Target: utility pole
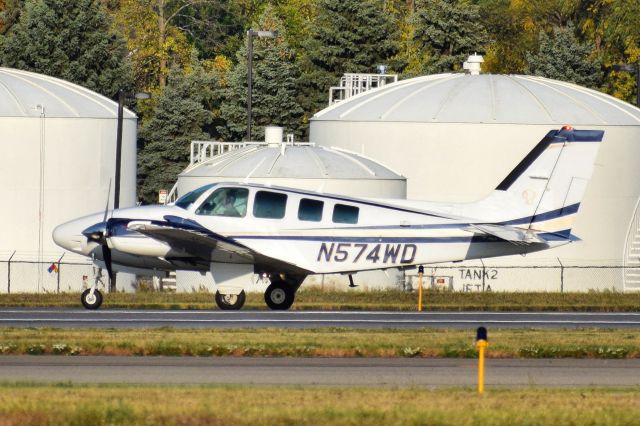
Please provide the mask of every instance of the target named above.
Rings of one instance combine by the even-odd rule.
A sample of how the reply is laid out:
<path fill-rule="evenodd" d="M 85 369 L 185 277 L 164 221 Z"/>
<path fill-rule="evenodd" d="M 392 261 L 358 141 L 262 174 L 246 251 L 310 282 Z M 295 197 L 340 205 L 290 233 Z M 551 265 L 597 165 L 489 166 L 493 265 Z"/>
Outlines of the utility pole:
<path fill-rule="evenodd" d="M 277 31 L 257 31 L 250 28 L 247 32 L 248 41 L 247 58 L 247 85 L 248 89 L 247 96 L 247 134 L 246 138 L 248 142 L 251 142 L 252 136 L 251 130 L 252 126 L 252 73 L 253 51 L 253 37 L 264 38 L 275 38 L 279 35 Z"/>

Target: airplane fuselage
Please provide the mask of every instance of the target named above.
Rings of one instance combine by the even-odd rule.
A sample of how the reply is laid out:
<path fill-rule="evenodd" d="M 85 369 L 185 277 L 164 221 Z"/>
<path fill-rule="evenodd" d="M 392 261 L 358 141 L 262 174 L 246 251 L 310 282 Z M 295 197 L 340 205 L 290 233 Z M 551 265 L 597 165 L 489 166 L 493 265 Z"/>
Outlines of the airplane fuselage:
<path fill-rule="evenodd" d="M 346 273 L 366 270 L 409 267 L 417 265 L 511 254 L 521 254 L 548 248 L 553 244 L 564 244 L 568 240 L 548 238 L 546 244 L 517 245 L 491 236 L 473 231 L 470 220 L 447 217 L 431 211 L 391 204 L 389 200 L 360 199 L 295 190 L 243 184 L 217 184 L 186 208 L 175 206 L 151 206 L 115 210 L 108 215 L 113 219 L 126 219 L 109 238 L 109 246 L 112 250 L 114 263 L 129 267 L 165 270 L 209 270 L 208 261 L 231 263 L 247 263 L 245 259 L 224 254 L 218 259 L 194 259 L 190 253 L 130 229 L 145 223 L 163 223 L 169 218 L 181 218 L 200 226 L 202 231 L 224 236 L 252 250 L 292 265 L 311 274 L 334 273 Z M 241 216 L 210 215 L 198 209 L 201 201 L 220 188 L 247 189 L 246 205 Z M 282 205 L 273 207 L 277 212 L 260 211 L 255 198 L 259 194 L 276 194 Z M 77 252 L 87 255 L 92 249 L 97 260 L 102 260 L 96 243 L 92 248 L 90 242 L 87 248 L 78 246 Z M 98 222 L 102 213 L 86 219 L 86 223 Z M 313 205 L 312 214 L 305 215 L 304 206 Z"/>

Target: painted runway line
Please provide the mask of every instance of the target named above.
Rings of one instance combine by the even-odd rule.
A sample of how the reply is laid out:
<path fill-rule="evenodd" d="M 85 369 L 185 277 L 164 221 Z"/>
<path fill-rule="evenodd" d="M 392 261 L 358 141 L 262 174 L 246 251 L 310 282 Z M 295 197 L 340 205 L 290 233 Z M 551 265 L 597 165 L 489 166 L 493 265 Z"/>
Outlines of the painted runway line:
<path fill-rule="evenodd" d="M 201 328 L 232 327 L 252 328 L 271 327 L 311 328 L 326 327 L 397 328 L 443 327 L 458 328 L 470 328 L 481 325 L 490 326 L 497 328 L 579 328 L 588 327 L 611 328 L 640 328 L 640 313 L 630 313 L 495 312 L 394 312 L 298 311 L 277 312 L 269 311 L 243 311 L 233 312 L 215 311 L 163 310 L 145 311 L 109 310 L 89 311 L 81 309 L 12 309 L 0 309 L 0 326 L 73 327 L 164 327 L 168 326 Z"/>

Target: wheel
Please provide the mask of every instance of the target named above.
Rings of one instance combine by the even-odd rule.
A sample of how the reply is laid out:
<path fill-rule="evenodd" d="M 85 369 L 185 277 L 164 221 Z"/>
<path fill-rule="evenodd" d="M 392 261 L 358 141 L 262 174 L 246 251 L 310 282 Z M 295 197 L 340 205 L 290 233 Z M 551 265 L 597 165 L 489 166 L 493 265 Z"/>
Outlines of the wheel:
<path fill-rule="evenodd" d="M 95 289 L 91 295 L 91 289 L 87 289 L 82 293 L 81 298 L 82 305 L 87 309 L 94 310 L 98 309 L 101 305 L 103 300 L 103 296 L 99 290 Z"/>
<path fill-rule="evenodd" d="M 265 292 L 265 301 L 269 308 L 273 310 L 288 310 L 292 305 L 295 298 L 295 292 L 285 281 L 276 281 L 271 283 Z"/>
<path fill-rule="evenodd" d="M 246 296 L 243 289 L 239 294 L 235 295 L 231 294 L 222 294 L 218 291 L 216 291 L 215 299 L 216 303 L 221 310 L 237 310 L 241 309 L 245 302 Z"/>

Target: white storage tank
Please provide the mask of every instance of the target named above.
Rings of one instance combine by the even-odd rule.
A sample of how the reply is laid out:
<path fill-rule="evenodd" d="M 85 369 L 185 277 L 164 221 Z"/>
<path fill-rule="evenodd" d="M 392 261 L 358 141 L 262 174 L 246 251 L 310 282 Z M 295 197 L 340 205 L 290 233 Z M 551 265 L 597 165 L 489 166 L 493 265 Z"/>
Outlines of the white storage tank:
<path fill-rule="evenodd" d="M 488 259 L 485 264 L 559 267 L 548 271 L 552 278 L 533 270 L 515 271 L 499 270 L 492 289 L 537 290 L 640 289 L 640 247 L 640 109 L 605 94 L 572 84 L 533 76 L 442 74 L 408 79 L 360 94 L 317 113 L 310 123 L 310 140 L 321 146 L 334 146 L 362 153 L 373 159 L 383 159 L 385 163 L 407 177 L 408 198 L 455 202 L 473 201 L 486 196 L 543 137 L 549 131 L 568 124 L 580 129 L 596 129 L 606 131 L 594 173 L 572 232 L 584 241 L 523 257 Z M 479 283 L 478 279 L 468 279 L 464 276 L 478 277 L 478 273 L 462 266 L 440 271 L 454 277 L 454 287 L 461 290 L 464 283 Z M 561 266 L 589 266 L 589 269 L 564 269 L 561 277 Z M 595 270 L 596 265 L 609 267 Z"/>
<path fill-rule="evenodd" d="M 0 68 L 0 192 L 4 207 L 0 212 L 0 292 L 44 292 L 79 290 L 82 284 L 82 276 L 92 274 L 86 259 L 65 252 L 52 241 L 51 233 L 55 226 L 71 219 L 104 210 L 111 181 L 109 207 L 113 207 L 117 118 L 117 103 L 92 91 L 71 83 L 47 76 L 8 68 Z M 136 115 L 125 108 L 123 124 L 122 163 L 120 207 L 134 206 L 136 194 Z M 50 265 L 61 260 L 59 272 Z M 11 279 L 8 278 L 8 259 L 11 258 Z"/>
<path fill-rule="evenodd" d="M 191 166 L 179 175 L 177 183 L 178 196 L 211 182 L 238 182 L 255 183 L 364 197 L 389 198 L 406 198 L 406 180 L 403 176 L 368 158 L 354 153 L 306 144 L 257 144 L 253 143 L 227 152 Z"/>

